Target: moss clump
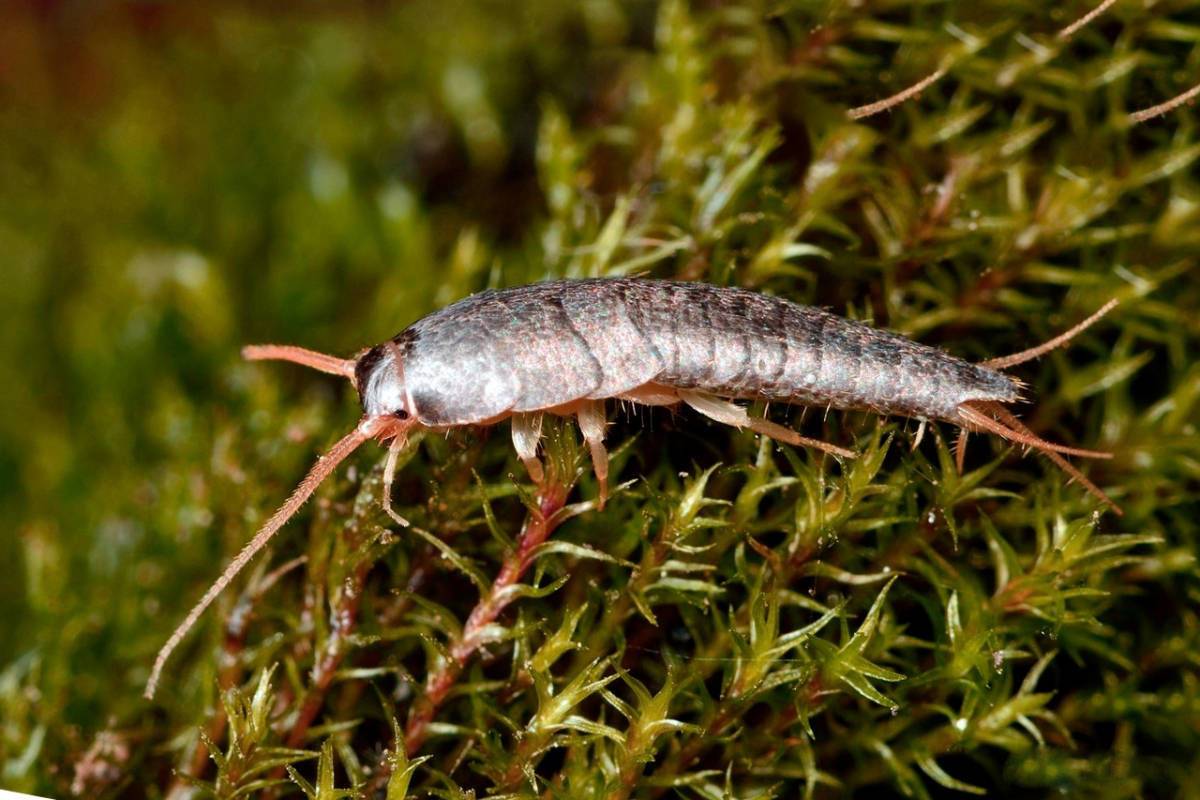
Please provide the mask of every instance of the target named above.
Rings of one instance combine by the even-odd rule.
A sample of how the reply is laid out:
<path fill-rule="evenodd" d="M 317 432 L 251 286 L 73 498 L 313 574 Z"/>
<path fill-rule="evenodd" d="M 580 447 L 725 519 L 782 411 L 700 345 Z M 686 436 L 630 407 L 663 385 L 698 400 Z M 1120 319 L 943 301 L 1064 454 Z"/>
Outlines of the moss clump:
<path fill-rule="evenodd" d="M 0 251 L 3 255 L 0 399 L 0 552 L 15 566 L 0 598 L 0 786 L 58 796 L 275 796 L 764 797 L 976 793 L 1125 797 L 1187 794 L 1200 749 L 1200 587 L 1195 560 L 1200 488 L 1198 124 L 1190 106 L 1138 125 L 1128 115 L 1187 90 L 1200 48 L 1196 4 L 1116 4 L 1070 36 L 1055 35 L 1091 7 L 1019 3 L 593 3 L 430 3 L 298 11 L 129 5 L 13 12 L 0 91 Z M 536 496 L 504 435 L 426 436 L 409 450 L 394 499 L 418 530 L 397 531 L 379 509 L 381 453 L 364 447 L 205 620 L 171 665 L 157 705 L 139 699 L 154 652 L 191 602 L 321 450 L 357 418 L 347 388 L 317 375 L 238 363 L 240 344 L 273 339 L 349 354 L 471 290 L 547 278 L 636 272 L 747 286 L 865 318 L 977 360 L 1040 342 L 1116 296 L 1120 309 L 1073 344 L 1017 371 L 1036 396 L 1024 419 L 1054 438 L 1116 453 L 1088 471 L 1128 512 L 1118 519 L 1046 464 L 977 437 L 960 476 L 943 428 L 912 450 L 916 424 L 856 414 L 771 413 L 862 453 L 845 463 L 658 411 L 615 416 L 613 474 L 622 484 L 602 511 L 574 427 L 551 425 L 546 450 L 552 492 Z M 846 114 L 934 75 L 923 91 L 877 116 Z"/>

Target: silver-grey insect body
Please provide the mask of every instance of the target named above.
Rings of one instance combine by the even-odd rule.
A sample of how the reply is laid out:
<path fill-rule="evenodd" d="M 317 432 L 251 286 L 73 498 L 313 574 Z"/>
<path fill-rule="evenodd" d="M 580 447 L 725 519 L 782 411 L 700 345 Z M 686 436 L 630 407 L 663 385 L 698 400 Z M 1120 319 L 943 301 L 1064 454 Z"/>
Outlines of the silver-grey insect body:
<path fill-rule="evenodd" d="M 1003 406 L 1019 399 L 1021 385 L 998 370 L 1036 357 L 1070 339 L 1112 308 L 1114 301 L 1060 337 L 1024 352 L 976 365 L 905 338 L 810 307 L 740 289 L 693 283 L 621 278 L 547 282 L 474 295 L 419 320 L 393 338 L 348 360 L 292 346 L 269 345 L 244 348 L 246 358 L 286 360 L 349 378 L 359 391 L 365 413 L 358 425 L 317 462 L 294 492 L 222 573 L 160 651 L 146 689 L 152 695 L 166 660 L 199 616 L 346 456 L 371 437 L 390 444 L 384 475 L 384 510 L 402 525 L 408 523 L 391 510 L 390 491 L 398 453 L 414 429 L 491 424 L 511 417 L 513 445 L 535 483 L 545 477 L 537 453 L 543 413 L 574 414 L 590 450 L 602 508 L 607 490 L 608 458 L 604 443 L 606 400 L 613 398 L 650 405 L 686 405 L 715 420 L 790 443 L 853 459 L 853 451 L 805 436 L 765 418 L 752 416 L 734 400 L 760 399 L 835 409 L 856 409 L 953 423 L 966 431 L 986 431 L 1040 452 L 1119 513 L 1119 508 L 1062 455 L 1108 456 L 1053 444 L 1037 436 Z"/>
<path fill-rule="evenodd" d="M 1019 398 L 1018 384 L 1003 374 L 893 334 L 810 307 L 740 289 L 689 283 L 635 279 L 597 279 L 549 282 L 477 294 L 420 320 L 392 340 L 369 351 L 357 363 L 365 410 L 370 416 L 405 411 L 427 426 L 478 424 L 508 413 L 559 408 L 581 400 L 621 397 L 648 385 L 671 389 L 689 389 L 734 399 L 764 399 L 839 409 L 857 409 L 958 422 L 957 406 L 972 400 L 1011 402 Z"/>

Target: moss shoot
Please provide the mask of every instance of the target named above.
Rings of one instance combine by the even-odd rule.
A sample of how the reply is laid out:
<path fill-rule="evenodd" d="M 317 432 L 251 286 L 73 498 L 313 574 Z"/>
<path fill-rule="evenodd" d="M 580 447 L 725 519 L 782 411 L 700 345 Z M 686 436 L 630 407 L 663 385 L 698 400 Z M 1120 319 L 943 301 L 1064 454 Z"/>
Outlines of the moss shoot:
<path fill-rule="evenodd" d="M 60 797 L 117 798 L 770 798 L 1021 796 L 1122 798 L 1190 796 L 1200 764 L 1200 171 L 1200 121 L 1190 103 L 1200 70 L 1200 3 L 1171 2 L 728 2 L 416 0 L 400 4 L 15 4 L 0 35 L 0 550 L 0 788 Z M 1127 511 L 1117 518 L 1045 460 L 975 435 L 960 474 L 950 426 L 931 425 L 918 446 L 916 421 L 771 407 L 772 418 L 861 453 L 846 462 L 717 426 L 692 413 L 610 407 L 613 492 L 603 511 L 577 428 L 546 423 L 546 491 L 536 492 L 501 427 L 422 436 L 405 451 L 393 502 L 415 527 L 401 530 L 380 509 L 383 450 L 363 446 L 203 619 L 171 661 L 154 704 L 140 697 L 156 649 L 221 568 L 359 412 L 345 381 L 287 366 L 240 362 L 241 345 L 274 340 L 348 356 L 469 292 L 549 278 L 633 274 L 734 284 L 833 309 L 977 361 L 1026 349 L 1118 298 L 1119 308 L 1068 346 L 1013 371 L 1030 389 L 1019 415 L 1039 435 L 1116 456 L 1079 465 Z"/>

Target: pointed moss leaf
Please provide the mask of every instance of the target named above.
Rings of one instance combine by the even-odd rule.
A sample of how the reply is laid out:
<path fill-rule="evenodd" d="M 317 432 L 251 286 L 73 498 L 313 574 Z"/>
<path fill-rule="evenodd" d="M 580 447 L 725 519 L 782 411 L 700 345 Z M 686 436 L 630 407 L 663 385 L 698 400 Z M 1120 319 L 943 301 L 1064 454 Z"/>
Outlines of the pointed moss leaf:
<path fill-rule="evenodd" d="M 409 600 L 418 609 L 409 615 L 410 621 L 418 622 L 433 628 L 450 636 L 458 636 L 461 632 L 462 626 L 456 615 L 447 607 L 419 594 L 404 593 L 402 596 Z"/>
<path fill-rule="evenodd" d="M 478 736 L 478 731 L 468 726 L 444 722 L 432 722 L 427 726 L 427 731 L 430 737 L 465 738 L 472 738 Z"/>
<path fill-rule="evenodd" d="M 301 790 L 308 800 L 316 800 L 317 796 L 317 791 L 314 786 L 302 777 L 290 764 L 287 768 L 287 773 L 289 777 Z"/>
<path fill-rule="evenodd" d="M 929 796 L 928 792 L 919 776 L 884 742 L 871 737 L 869 744 L 879 755 L 895 777 L 898 789 L 907 797 L 918 798 L 918 800 L 928 800 Z"/>
<path fill-rule="evenodd" d="M 1030 736 L 1036 742 L 1039 747 L 1045 747 L 1045 741 L 1041 732 L 1029 717 L 1021 715 L 1016 718 L 1016 723 L 1022 727 Z"/>
<path fill-rule="evenodd" d="M 629 592 L 629 596 L 641 616 L 651 624 L 655 626 L 659 624 L 657 618 L 654 614 L 650 603 L 647 599 L 644 592 L 639 589 L 634 589 Z"/>
<path fill-rule="evenodd" d="M 546 673 L 562 655 L 581 646 L 574 638 L 575 633 L 580 621 L 589 608 L 585 601 L 565 615 L 559 628 L 549 637 L 542 644 L 533 654 L 529 663 L 529 669 L 534 672 L 541 673 Z"/>
<path fill-rule="evenodd" d="M 799 242 L 795 242 L 784 246 L 780 252 L 781 257 L 785 259 L 790 259 L 806 257 L 817 257 L 825 260 L 829 260 L 833 258 L 833 254 L 827 249 L 809 243 Z"/>
<path fill-rule="evenodd" d="M 661 572 L 668 573 L 674 572 L 697 573 L 711 573 L 718 568 L 714 565 L 710 564 L 686 562 L 674 559 L 669 559 L 664 561 L 659 568 Z"/>
<path fill-rule="evenodd" d="M 807 563 L 802 570 L 802 574 L 824 577 L 850 585 L 867 585 L 887 580 L 896 577 L 896 573 L 890 571 L 857 575 L 819 560 Z"/>
<path fill-rule="evenodd" d="M 583 273 L 589 277 L 601 276 L 624 238 L 631 211 L 631 201 L 629 195 L 623 194 L 616 199 L 613 210 L 596 240 L 590 249 L 590 263 Z"/>
<path fill-rule="evenodd" d="M 500 524 L 495 516 L 487 490 L 483 480 L 476 471 L 472 469 L 472 474 L 479 489 L 480 503 L 488 530 L 492 537 L 500 543 L 505 553 L 512 552 L 515 546 L 514 542 Z"/>
<path fill-rule="evenodd" d="M 1148 157 L 1135 164 L 1128 179 L 1132 186 L 1142 185 L 1166 178 L 1190 167 L 1193 162 L 1200 158 L 1200 143 L 1190 143 L 1190 144 L 1160 149 Z"/>
<path fill-rule="evenodd" d="M 1019 690 L 1019 694 L 1027 694 L 1033 691 L 1045 670 L 1056 656 L 1058 651 L 1052 650 L 1041 657 L 1029 671 L 1023 681 Z"/>
<path fill-rule="evenodd" d="M 787 633 L 779 637 L 772 652 L 781 655 L 788 650 L 808 640 L 828 624 L 839 617 L 844 609 L 844 603 L 827 610 L 819 619 L 801 628 Z"/>
<path fill-rule="evenodd" d="M 684 491 L 678 503 L 676 515 L 676 524 L 680 530 L 685 530 L 690 526 L 704 507 L 711 502 L 705 496 L 706 489 L 709 481 L 720 465 L 714 464 L 691 480 Z"/>
<path fill-rule="evenodd" d="M 710 172 L 709 179 L 699 189 L 697 199 L 700 205 L 695 226 L 702 232 L 712 228 L 717 218 L 727 207 L 759 168 L 766 157 L 779 144 L 779 134 L 773 129 L 761 135 L 752 152 L 738 159 L 735 166 L 725 175 L 721 175 L 719 171 Z"/>
<path fill-rule="evenodd" d="M 429 760 L 432 756 L 424 756 L 413 759 L 408 758 L 405 747 L 401 745 L 392 747 L 389 751 L 388 757 L 392 773 L 388 780 L 386 794 L 386 800 L 405 800 L 408 796 L 408 789 L 414 772 L 421 764 Z M 403 742 L 403 736 L 398 722 L 393 717 L 394 742 Z"/>
<path fill-rule="evenodd" d="M 636 716 L 636 712 L 634 708 L 607 689 L 600 690 L 600 695 L 624 717 L 628 720 L 634 720 Z"/>
<path fill-rule="evenodd" d="M 983 530 L 987 538 L 987 542 L 993 566 L 995 591 L 998 593 L 1010 584 L 1011 580 L 1016 576 L 1023 574 L 1024 570 L 1017 554 L 1010 544 L 1003 538 L 993 524 L 985 517 L 982 521 Z"/>
<path fill-rule="evenodd" d="M 918 766 L 923 772 L 940 785 L 953 790 L 978 795 L 987 795 L 986 789 L 956 779 L 949 775 L 936 761 L 930 754 L 922 754 L 915 759 Z"/>
<path fill-rule="evenodd" d="M 354 795 L 353 790 L 337 790 L 335 784 L 335 778 L 333 750 L 333 739 L 326 739 L 322 747 L 321 754 L 318 764 L 318 774 L 317 795 L 318 800 L 338 800 Z"/>
<path fill-rule="evenodd" d="M 540 544 L 535 548 L 530 556 L 531 562 L 545 555 L 554 554 L 567 554 L 577 558 L 603 561 L 634 569 L 636 565 L 629 561 L 621 559 L 587 545 L 574 543 L 561 540 L 553 540 Z"/>
<path fill-rule="evenodd" d="M 810 665 L 802 667 L 777 670 L 766 676 L 756 687 L 756 692 L 765 693 L 777 687 L 794 683 L 803 683 L 808 681 L 815 671 L 815 667 Z"/>
<path fill-rule="evenodd" d="M 949 641 L 952 648 L 957 644 L 958 638 L 962 631 L 962 626 L 959 611 L 958 591 L 953 591 L 947 603 L 946 610 L 946 628 Z"/>
<path fill-rule="evenodd" d="M 873 663 L 859 655 L 851 653 L 841 656 L 841 663 L 846 670 L 856 673 L 860 673 L 864 676 L 890 682 L 897 682 L 905 679 L 904 675 Z"/>
<path fill-rule="evenodd" d="M 1092 395 L 1105 391 L 1126 381 L 1154 358 L 1153 352 L 1144 352 L 1126 358 L 1113 361 L 1104 361 L 1091 367 L 1077 369 L 1069 374 L 1060 390 L 1064 398 L 1071 402 L 1076 402 Z"/>
<path fill-rule="evenodd" d="M 601 676 L 607 667 L 608 661 L 602 658 L 592 662 L 565 686 L 555 694 L 550 684 L 544 681 L 537 681 L 539 700 L 537 713 L 527 726 L 527 731 L 533 736 L 543 736 L 557 729 L 571 714 L 572 709 L 591 695 L 597 693 L 619 676 L 615 673 L 607 676 Z"/>
<path fill-rule="evenodd" d="M 256 748 L 256 756 L 253 765 L 243 771 L 242 775 L 249 777 L 260 774 L 274 771 L 279 767 L 318 757 L 318 753 L 312 751 L 288 748 Z"/>
<path fill-rule="evenodd" d="M 865 648 L 874 634 L 888 594 L 896 579 L 894 576 L 883 588 L 872 604 L 867 614 L 858 629 L 848 642 L 842 648 L 843 652 L 861 653 Z"/>
<path fill-rule="evenodd" d="M 288 781 L 285 779 L 273 779 L 269 778 L 255 781 L 252 781 L 239 785 L 236 791 L 226 795 L 230 800 L 235 800 L 242 797 L 254 797 L 269 789 L 286 785 Z M 288 767 L 289 771 L 294 768 Z"/>
<path fill-rule="evenodd" d="M 659 579 L 649 587 L 647 591 L 658 590 L 669 590 L 687 593 L 694 593 L 715 596 L 721 595 L 724 591 L 720 586 L 708 581 L 678 578 L 667 576 Z"/>
<path fill-rule="evenodd" d="M 513 584 L 495 593 L 494 598 L 497 602 L 506 604 L 520 598 L 541 598 L 546 597 L 556 592 L 570 580 L 570 575 L 564 575 L 543 586 L 533 586 L 526 584 Z"/>
<path fill-rule="evenodd" d="M 685 237 L 664 242 L 650 249 L 642 255 L 629 258 L 616 263 L 609 271 L 609 275 L 634 275 L 661 261 L 668 259 L 681 251 L 692 249 L 696 243 L 689 237 Z"/>
<path fill-rule="evenodd" d="M 623 733 L 615 728 L 586 718 L 578 715 L 571 715 L 554 727 L 559 730 L 569 730 L 594 736 L 602 736 L 618 743 L 623 743 L 625 738 Z"/>
<path fill-rule="evenodd" d="M 1053 697 L 1051 693 L 1037 693 L 1035 694 L 1018 694 L 995 708 L 976 723 L 975 728 L 984 733 L 999 733 L 1022 717 L 1041 711 Z"/>
<path fill-rule="evenodd" d="M 466 576 L 475 584 L 481 595 L 485 595 L 489 590 L 489 583 L 480 570 L 472 565 L 468 560 L 460 555 L 449 545 L 436 536 L 416 526 L 412 526 L 408 530 L 419 536 L 435 548 L 441 555 L 445 559 Z"/>
<path fill-rule="evenodd" d="M 828 676 L 844 683 L 866 699 L 894 710 L 899 707 L 884 696 L 870 684 L 868 678 L 889 681 L 904 680 L 903 675 L 875 664 L 862 655 L 876 630 L 885 599 L 895 581 L 894 577 L 881 591 L 858 629 L 842 647 L 834 651 L 829 643 L 819 640 L 813 640 L 818 650 L 824 652 L 823 669 Z"/>

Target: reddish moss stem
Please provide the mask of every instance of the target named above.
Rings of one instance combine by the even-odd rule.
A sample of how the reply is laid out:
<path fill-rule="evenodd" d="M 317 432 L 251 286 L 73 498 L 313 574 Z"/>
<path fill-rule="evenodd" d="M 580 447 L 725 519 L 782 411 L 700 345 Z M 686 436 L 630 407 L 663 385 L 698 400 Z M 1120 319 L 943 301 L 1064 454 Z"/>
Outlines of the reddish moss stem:
<path fill-rule="evenodd" d="M 309 728 L 320 711 L 337 670 L 351 647 L 350 638 L 356 627 L 365 579 L 374 562 L 367 561 L 357 565 L 339 598 L 332 616 L 332 629 L 321 654 L 313 664 L 311 686 L 303 701 L 300 711 L 287 739 L 287 746 L 292 748 L 299 747 L 303 744 Z"/>
<path fill-rule="evenodd" d="M 516 546 L 507 556 L 487 595 L 480 600 L 471 613 L 460 635 L 448 645 L 449 658 L 437 666 L 427 679 L 424 694 L 413 706 L 404 732 L 406 752 L 411 756 L 419 750 L 426 738 L 428 726 L 457 682 L 466 663 L 484 642 L 484 633 L 513 599 L 511 588 L 516 585 L 531 564 L 537 547 L 549 538 L 558 524 L 557 512 L 564 506 L 568 487 L 559 484 L 548 484 L 539 495 L 538 509 L 527 516 Z"/>
<path fill-rule="evenodd" d="M 244 668 L 241 659 L 255 606 L 265 593 L 287 573 L 304 562 L 305 558 L 297 558 L 287 562 L 247 587 L 226 619 L 220 661 L 221 668 L 218 677 L 218 688 L 223 692 L 236 687 L 240 682 L 244 673 Z M 191 790 L 187 778 L 198 778 L 203 775 L 209 759 L 209 750 L 203 737 L 197 744 L 191 760 L 185 772 L 177 773 L 167 793 L 168 797 L 180 797 Z M 219 742 L 224 733 L 227 722 L 224 704 L 218 703 L 206 731 L 208 741 Z"/>

